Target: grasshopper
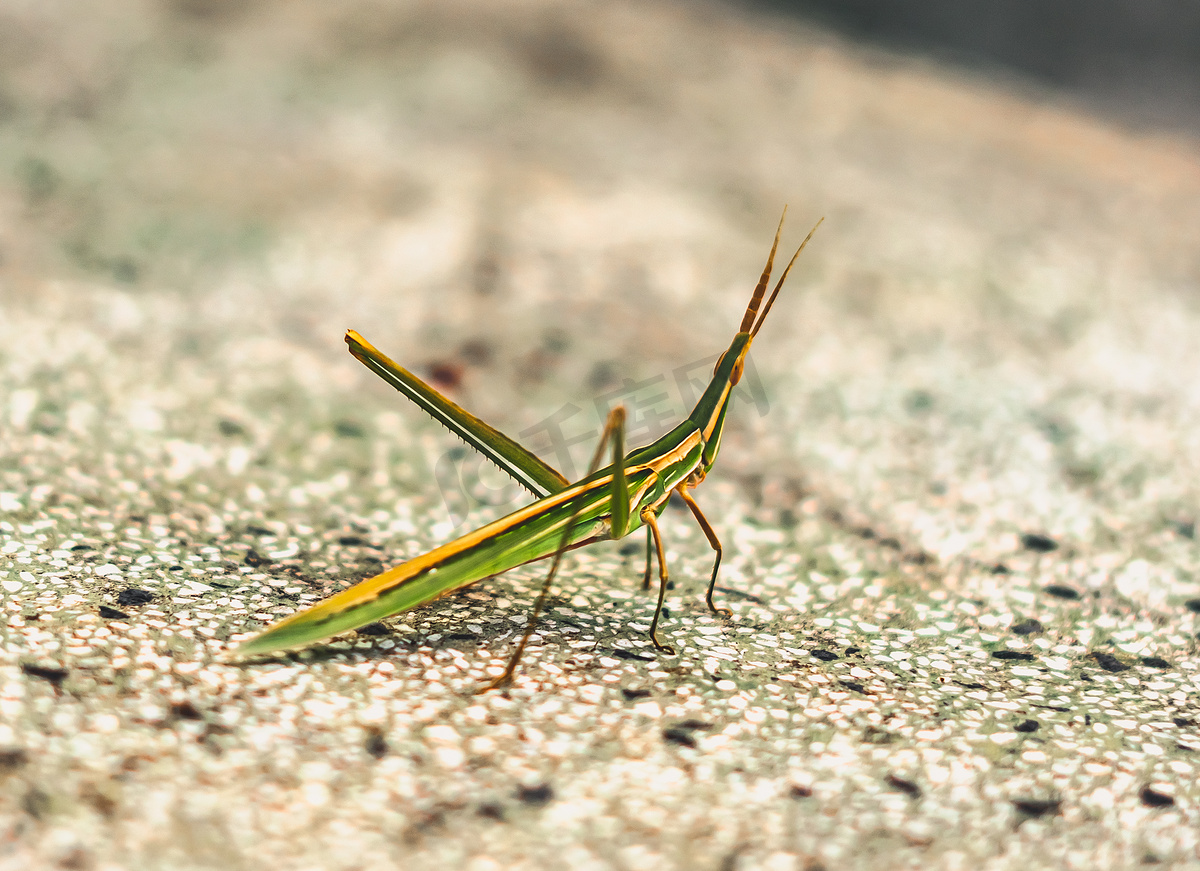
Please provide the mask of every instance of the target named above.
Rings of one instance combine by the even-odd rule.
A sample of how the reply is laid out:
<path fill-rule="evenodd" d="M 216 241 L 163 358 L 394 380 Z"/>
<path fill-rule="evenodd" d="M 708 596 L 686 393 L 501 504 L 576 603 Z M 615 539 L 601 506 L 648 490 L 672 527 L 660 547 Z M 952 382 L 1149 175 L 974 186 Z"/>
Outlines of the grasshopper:
<path fill-rule="evenodd" d="M 626 454 L 624 442 L 625 410 L 621 405 L 610 410 L 587 474 L 574 484 L 521 445 L 473 415 L 388 358 L 352 329 L 344 337 L 353 356 L 538 497 L 531 504 L 283 619 L 241 644 L 232 654 L 239 659 L 301 648 L 411 609 L 464 586 L 530 562 L 552 556 L 552 562 L 522 636 L 503 673 L 488 686 L 509 684 L 538 620 L 565 551 L 594 542 L 622 538 L 644 526 L 647 531 L 646 564 L 642 588 L 649 589 L 655 557 L 659 580 L 656 610 L 648 634 L 655 648 L 670 655 L 675 651 L 656 636 L 669 579 L 658 519 L 674 491 L 693 514 L 716 556 L 704 601 L 713 613 L 728 616 L 731 612 L 714 605 L 713 595 L 722 555 L 721 543 L 690 491 L 702 482 L 716 461 L 732 389 L 740 381 L 746 356 L 796 260 L 820 224 L 819 220 L 791 258 L 770 295 L 766 296 L 784 218 L 780 220 L 768 260 L 732 343 L 718 360 L 711 381 L 687 419 L 651 444 Z M 611 447 L 611 464 L 599 469 L 606 450 Z"/>

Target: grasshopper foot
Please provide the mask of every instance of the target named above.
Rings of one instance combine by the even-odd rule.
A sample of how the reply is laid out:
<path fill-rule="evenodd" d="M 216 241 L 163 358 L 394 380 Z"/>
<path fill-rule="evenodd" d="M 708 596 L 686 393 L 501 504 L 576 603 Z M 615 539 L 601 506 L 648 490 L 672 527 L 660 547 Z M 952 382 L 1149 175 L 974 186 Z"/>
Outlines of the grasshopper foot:
<path fill-rule="evenodd" d="M 506 669 L 504 673 L 479 687 L 473 691 L 472 695 L 481 695 L 490 691 L 511 688 L 513 681 L 513 675 L 511 669 Z"/>
<path fill-rule="evenodd" d="M 668 644 L 661 643 L 657 638 L 655 634 L 651 632 L 650 639 L 657 650 L 668 655 L 675 655 L 675 651 L 674 647 Z"/>

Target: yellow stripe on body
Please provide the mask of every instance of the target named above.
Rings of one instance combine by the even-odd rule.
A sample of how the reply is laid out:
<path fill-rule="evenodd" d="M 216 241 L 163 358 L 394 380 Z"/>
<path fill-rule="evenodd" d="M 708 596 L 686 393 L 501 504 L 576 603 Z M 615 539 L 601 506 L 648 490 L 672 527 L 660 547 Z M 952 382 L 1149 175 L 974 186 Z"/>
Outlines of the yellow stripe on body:
<path fill-rule="evenodd" d="M 339 613 L 370 602 L 414 577 L 435 569 L 449 558 L 519 526 L 526 521 L 558 508 L 580 496 L 611 489 L 613 474 L 609 472 L 602 477 L 577 484 L 537 501 L 461 537 L 402 563 L 385 572 L 360 582 L 330 598 L 323 603 Z M 635 477 L 645 471 L 654 473 L 630 497 L 630 518 L 636 517 L 636 509 L 648 489 L 653 486 L 662 471 L 683 460 L 702 441 L 698 431 L 692 433 L 674 449 L 654 459 L 626 469 L 626 477 Z M 560 528 L 570 519 L 565 515 L 561 523 L 551 528 Z M 669 491 L 655 504 L 655 508 L 669 496 Z"/>

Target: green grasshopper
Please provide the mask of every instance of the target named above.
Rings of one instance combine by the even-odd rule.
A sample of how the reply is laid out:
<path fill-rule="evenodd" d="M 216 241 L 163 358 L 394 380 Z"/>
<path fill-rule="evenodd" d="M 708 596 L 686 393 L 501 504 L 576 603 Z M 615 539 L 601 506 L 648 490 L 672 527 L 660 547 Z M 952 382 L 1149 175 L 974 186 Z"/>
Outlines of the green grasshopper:
<path fill-rule="evenodd" d="M 307 609 L 281 620 L 243 643 L 233 654 L 237 658 L 279 653 L 315 643 L 411 609 L 464 586 L 533 561 L 554 557 L 521 639 L 502 674 L 488 686 L 509 684 L 534 629 L 565 551 L 598 541 L 620 539 L 643 526 L 648 530 L 643 589 L 650 588 L 653 556 L 657 557 L 659 581 L 657 606 L 648 634 L 656 649 L 672 655 L 674 649 L 658 640 L 657 631 L 669 579 L 658 519 L 674 491 L 691 511 L 716 555 L 706 595 L 707 606 L 714 614 L 730 615 L 712 602 L 723 550 L 718 537 L 689 491 L 703 481 L 716 460 L 732 390 L 742 376 L 745 358 L 798 256 L 815 232 L 817 223 L 795 252 L 761 311 L 783 224 L 781 217 L 768 260 L 732 344 L 719 359 L 710 383 L 688 418 L 653 443 L 626 455 L 624 443 L 625 409 L 621 406 L 611 409 L 586 476 L 574 484 L 522 446 L 474 416 L 377 350 L 352 329 L 344 339 L 357 359 L 499 467 L 538 498 L 534 502 L 498 520 L 340 592 Z M 612 465 L 598 468 L 607 446 L 611 445 Z"/>

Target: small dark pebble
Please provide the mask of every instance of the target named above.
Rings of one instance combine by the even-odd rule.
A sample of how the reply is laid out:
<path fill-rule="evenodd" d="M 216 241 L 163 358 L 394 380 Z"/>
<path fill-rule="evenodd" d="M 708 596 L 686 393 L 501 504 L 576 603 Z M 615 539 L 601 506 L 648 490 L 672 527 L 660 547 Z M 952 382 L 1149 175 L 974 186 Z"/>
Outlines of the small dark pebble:
<path fill-rule="evenodd" d="M 25 766 L 29 761 L 29 754 L 24 748 L 5 747 L 7 748 L 0 748 L 0 773 L 7 773 L 15 771 Z"/>
<path fill-rule="evenodd" d="M 838 682 L 841 686 L 864 695 L 868 694 L 868 691 L 862 683 L 848 680 L 839 680 Z"/>
<path fill-rule="evenodd" d="M 465 375 L 465 369 L 461 364 L 454 361 L 433 361 L 425 367 L 428 373 L 429 379 L 433 385 L 441 389 L 449 391 L 455 390 L 461 386 Z"/>
<path fill-rule="evenodd" d="M 409 830 L 414 832 L 419 831 L 426 831 L 445 828 L 446 822 L 447 805 L 440 804 L 431 809 L 413 814 Z"/>
<path fill-rule="evenodd" d="M 1173 720 L 1174 725 L 1178 727 L 1183 728 L 1195 725 L 1195 721 L 1189 718 L 1179 717 L 1174 717 Z"/>
<path fill-rule="evenodd" d="M 622 688 L 621 691 L 623 697 L 627 700 L 632 700 L 649 697 L 652 693 L 651 689 L 641 688 Z"/>
<path fill-rule="evenodd" d="M 131 258 L 123 257 L 117 257 L 107 262 L 115 279 L 123 283 L 132 284 L 138 281 L 141 269 L 138 263 Z M 70 855 L 81 854 L 86 858 L 86 852 L 76 848 Z"/>
<path fill-rule="evenodd" d="M 343 535 L 338 538 L 338 544 L 345 546 L 359 546 L 366 545 L 368 542 L 360 536 L 350 535 Z"/>
<path fill-rule="evenodd" d="M 62 667 L 42 665 L 34 663 L 22 663 L 20 667 L 23 673 L 35 677 L 45 680 L 58 688 L 68 675 L 68 670 Z"/>
<path fill-rule="evenodd" d="M 1078 600 L 1082 597 L 1079 591 L 1069 586 L 1054 584 L 1043 587 L 1043 591 L 1049 595 L 1066 600 Z"/>
<path fill-rule="evenodd" d="M 614 648 L 609 652 L 614 656 L 621 659 L 648 662 L 653 662 L 657 660 L 652 656 L 638 654 L 621 648 Z"/>
<path fill-rule="evenodd" d="M 688 718 L 676 724 L 677 728 L 695 731 L 696 730 L 708 730 L 713 728 L 713 724 L 701 720 Z"/>
<path fill-rule="evenodd" d="M 952 682 L 958 686 L 972 690 L 984 690 L 988 688 L 985 684 L 977 682 L 963 681 L 956 680 Z"/>
<path fill-rule="evenodd" d="M 626 541 L 619 546 L 618 551 L 621 556 L 632 556 L 638 554 L 642 551 L 642 544 L 636 541 Z"/>
<path fill-rule="evenodd" d="M 198 721 L 203 719 L 203 715 L 197 707 L 191 701 L 185 700 L 184 701 L 173 703 L 169 709 L 170 714 L 173 718 L 194 721 Z"/>
<path fill-rule="evenodd" d="M 891 744 L 895 740 L 896 736 L 891 732 L 878 726 L 873 725 L 869 725 L 864 729 L 862 740 L 868 744 L 880 746 Z"/>
<path fill-rule="evenodd" d="M 825 662 L 833 661 L 839 659 L 839 655 L 832 651 L 818 648 L 810 649 L 811 656 L 819 660 Z"/>
<path fill-rule="evenodd" d="M 1195 613 L 1200 613 L 1200 598 L 1196 598 L 1185 601 L 1185 607 L 1189 610 Z"/>
<path fill-rule="evenodd" d="M 107 619 L 126 619 L 130 616 L 124 612 L 104 605 L 100 605 L 98 611 L 100 616 Z"/>
<path fill-rule="evenodd" d="M 992 651 L 992 658 L 1007 661 L 1017 661 L 1026 662 L 1033 661 L 1037 658 L 1034 654 L 1022 651 L 1006 650 Z"/>
<path fill-rule="evenodd" d="M 1045 629 L 1044 625 L 1036 619 L 1028 618 L 1017 623 L 1011 626 L 1011 631 L 1015 634 L 1022 636 L 1026 636 L 1043 633 Z"/>
<path fill-rule="evenodd" d="M 922 790 L 918 785 L 910 780 L 906 779 L 894 774 L 890 774 L 886 777 L 885 781 L 888 786 L 901 792 L 913 799 L 919 799 L 922 795 Z"/>
<path fill-rule="evenodd" d="M 936 399 L 932 393 L 926 390 L 920 389 L 915 389 L 908 392 L 904 398 L 904 406 L 907 412 L 914 415 L 927 413 L 933 409 L 936 403 Z"/>
<path fill-rule="evenodd" d="M 796 784 L 791 784 L 789 791 L 790 798 L 799 799 L 810 798 L 813 794 L 813 790 L 808 786 Z"/>
<path fill-rule="evenodd" d="M 846 656 L 852 656 L 860 653 L 862 651 L 857 647 L 852 646 L 846 648 L 845 653 Z"/>
<path fill-rule="evenodd" d="M 74 847 L 59 858 L 57 864 L 64 871 L 87 871 L 95 866 L 95 862 L 91 854 L 85 849 L 81 847 Z"/>
<path fill-rule="evenodd" d="M 22 809 L 32 817 L 39 820 L 45 818 L 51 810 L 52 802 L 49 794 L 34 785 L 28 789 L 22 797 L 21 802 Z"/>
<path fill-rule="evenodd" d="M 256 525 L 249 525 L 246 529 L 247 532 L 253 535 L 260 536 L 271 536 L 275 534 L 271 529 Z"/>
<path fill-rule="evenodd" d="M 1011 571 L 1007 565 L 1002 562 L 994 564 L 991 568 L 991 573 L 997 575 L 1006 575 L 1011 573 Z"/>
<path fill-rule="evenodd" d="M 696 742 L 690 731 L 677 727 L 667 727 L 662 730 L 662 734 L 664 739 L 669 742 L 692 748 L 696 748 Z"/>
<path fill-rule="evenodd" d="M 92 550 L 96 549 L 92 545 L 86 544 L 79 544 L 72 547 L 71 550 L 73 552 L 79 552 Z M 1200 602 L 1200 600 L 1196 601 Z"/>
<path fill-rule="evenodd" d="M 235 730 L 234 727 L 217 723 L 207 723 L 202 734 L 202 739 L 207 740 L 213 736 L 233 734 Z"/>
<path fill-rule="evenodd" d="M 1091 655 L 1101 667 L 1107 671 L 1117 673 L 1129 670 L 1131 667 L 1113 655 L 1102 651 L 1091 651 Z"/>
<path fill-rule="evenodd" d="M 123 607 L 131 607 L 145 605 L 155 600 L 155 595 L 148 591 L 140 588 L 132 587 L 128 587 L 117 593 L 117 604 Z"/>
<path fill-rule="evenodd" d="M 1031 733 L 1035 732 L 1039 729 L 1040 725 L 1038 721 L 1031 719 L 1025 719 L 1014 726 L 1014 731 L 1021 733 Z"/>
<path fill-rule="evenodd" d="M 479 805 L 476 810 L 477 815 L 481 817 L 498 821 L 503 821 L 505 817 L 503 808 L 499 803 L 491 802 L 486 802 Z"/>
<path fill-rule="evenodd" d="M 350 420 L 343 419 L 334 422 L 334 432 L 338 437 L 347 438 L 364 438 L 366 434 L 364 428 L 357 422 Z"/>
<path fill-rule="evenodd" d="M 390 635 L 391 632 L 387 626 L 381 622 L 373 622 L 358 628 L 356 632 L 362 635 L 376 637 Z"/>
<path fill-rule="evenodd" d="M 1170 669 L 1173 667 L 1171 663 L 1164 659 L 1152 656 L 1141 657 L 1141 663 L 1145 666 L 1160 669 Z"/>
<path fill-rule="evenodd" d="M 114 796 L 102 786 L 94 783 L 85 783 L 80 791 L 80 797 L 103 817 L 112 820 L 120 806 Z"/>
<path fill-rule="evenodd" d="M 517 790 L 517 798 L 523 803 L 530 805 L 540 806 L 549 803 L 554 797 L 554 792 L 551 786 L 545 783 L 529 786 L 519 786 Z"/>
<path fill-rule="evenodd" d="M 381 729 L 377 727 L 370 727 L 367 731 L 367 736 L 364 742 L 364 748 L 367 753 L 375 759 L 380 759 L 388 753 L 391 748 L 385 738 Z"/>
<path fill-rule="evenodd" d="M 473 366 L 484 366 L 493 361 L 495 354 L 495 350 L 491 343 L 484 339 L 472 339 L 466 341 L 461 345 L 457 356 L 461 357 L 467 363 Z"/>
<path fill-rule="evenodd" d="M 1058 814 L 1062 803 L 1060 799 L 1016 799 L 1011 802 L 1018 811 L 1031 817 L 1040 817 L 1050 814 Z"/>
<path fill-rule="evenodd" d="M 1052 538 L 1043 534 L 1033 533 L 1026 533 L 1021 536 L 1021 543 L 1024 548 L 1035 552 L 1044 553 L 1051 552 L 1055 550 L 1059 547 L 1058 543 Z"/>
<path fill-rule="evenodd" d="M 253 567 L 259 567 L 269 565 L 273 562 L 259 553 L 254 548 L 249 548 L 243 562 L 248 566 Z"/>
<path fill-rule="evenodd" d="M 1142 803 L 1148 807 L 1161 808 L 1174 806 L 1176 802 L 1173 796 L 1160 792 L 1148 785 L 1144 785 L 1139 792 L 1139 797 Z"/>
<path fill-rule="evenodd" d="M 241 424 L 235 421 L 227 419 L 223 419 L 218 422 L 218 428 L 222 435 L 229 437 L 246 434 L 246 428 Z"/>

